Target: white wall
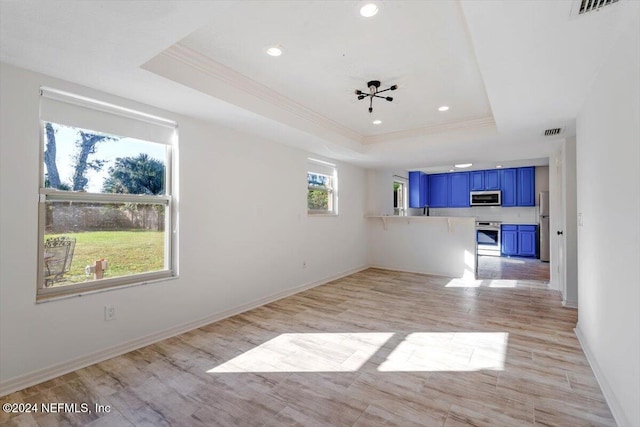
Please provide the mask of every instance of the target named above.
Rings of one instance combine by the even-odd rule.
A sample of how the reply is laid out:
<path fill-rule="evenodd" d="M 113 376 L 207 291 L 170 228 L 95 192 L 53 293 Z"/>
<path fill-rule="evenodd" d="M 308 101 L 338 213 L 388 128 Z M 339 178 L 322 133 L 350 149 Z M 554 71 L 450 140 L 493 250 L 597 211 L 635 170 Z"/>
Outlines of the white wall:
<path fill-rule="evenodd" d="M 52 78 L 1 64 L 0 193 L 0 395 L 29 381 L 36 382 L 46 379 L 47 375 L 74 368 L 73 364 L 94 362 L 101 352 L 126 350 L 127 343 L 141 342 L 204 319 L 208 319 L 315 283 L 365 267 L 367 263 L 365 204 L 365 173 L 363 169 L 339 163 L 339 217 L 306 217 L 306 153 L 283 145 L 119 99 Z M 38 109 L 40 84 L 94 97 L 176 120 L 180 127 L 179 212 L 180 236 L 179 252 L 180 274 L 178 279 L 35 305 L 37 252 L 37 225 L 39 149 L 39 128 Z M 105 304 L 115 305 L 117 320 L 104 322 Z"/>
<path fill-rule="evenodd" d="M 408 172 L 400 170 L 374 169 L 370 169 L 366 171 L 367 181 L 366 215 L 394 215 L 393 200 L 393 187 L 394 175 L 408 180 Z"/>
<path fill-rule="evenodd" d="M 640 15 L 638 5 L 628 1 L 633 22 L 619 39 L 596 79 L 577 119 L 577 207 L 583 221 L 578 226 L 579 322 L 576 330 L 616 419 L 620 426 L 640 426 L 640 177 Z"/>
<path fill-rule="evenodd" d="M 539 199 L 538 201 L 537 194 L 541 191 L 549 191 L 549 166 L 536 166 L 535 173 L 535 184 L 536 200 L 536 204 L 539 204 Z"/>

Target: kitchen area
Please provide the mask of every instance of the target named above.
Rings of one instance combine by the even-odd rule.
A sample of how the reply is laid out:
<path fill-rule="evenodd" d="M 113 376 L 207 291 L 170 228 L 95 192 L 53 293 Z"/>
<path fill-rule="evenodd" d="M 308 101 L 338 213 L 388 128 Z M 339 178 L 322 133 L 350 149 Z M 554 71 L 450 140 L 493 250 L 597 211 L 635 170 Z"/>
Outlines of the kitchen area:
<path fill-rule="evenodd" d="M 455 169 L 435 174 L 428 171 L 410 171 L 408 175 L 408 216 L 453 217 L 475 218 L 476 274 L 477 279 L 497 279 L 549 281 L 550 242 L 549 227 L 549 165 L 506 167 L 497 165 L 490 169 L 464 170 L 467 165 L 456 165 Z"/>
<path fill-rule="evenodd" d="M 365 216 L 368 228 L 370 265 L 379 268 L 476 280 L 532 280 L 550 283 L 558 267 L 554 262 L 553 248 L 550 255 L 550 247 L 556 236 L 550 234 L 549 196 L 556 197 L 550 187 L 549 157 L 529 160 L 471 165 L 457 165 L 410 170 L 390 169 L 369 169 L 366 175 L 367 187 Z"/>

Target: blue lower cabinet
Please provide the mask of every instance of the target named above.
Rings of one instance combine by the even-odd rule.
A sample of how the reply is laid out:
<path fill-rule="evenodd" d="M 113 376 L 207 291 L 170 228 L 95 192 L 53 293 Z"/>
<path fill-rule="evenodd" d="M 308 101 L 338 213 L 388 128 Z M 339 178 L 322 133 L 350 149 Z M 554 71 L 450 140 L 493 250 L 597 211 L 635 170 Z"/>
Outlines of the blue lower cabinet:
<path fill-rule="evenodd" d="M 538 243 L 537 229 L 537 225 L 501 225 L 501 251 L 502 255 L 507 256 L 537 257 L 537 241 Z"/>
<path fill-rule="evenodd" d="M 518 256 L 529 257 L 537 257 L 537 225 L 518 225 Z"/>
<path fill-rule="evenodd" d="M 502 255 L 507 256 L 514 256 L 518 255 L 518 236 L 517 225 L 503 225 L 501 229 L 501 251 Z"/>

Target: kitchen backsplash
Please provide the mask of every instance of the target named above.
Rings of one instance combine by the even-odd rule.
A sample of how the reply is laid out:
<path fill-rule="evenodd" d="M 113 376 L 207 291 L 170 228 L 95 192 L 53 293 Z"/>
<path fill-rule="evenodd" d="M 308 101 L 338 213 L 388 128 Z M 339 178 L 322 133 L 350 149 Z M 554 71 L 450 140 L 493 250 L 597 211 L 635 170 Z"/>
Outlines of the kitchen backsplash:
<path fill-rule="evenodd" d="M 463 217 L 476 217 L 477 220 L 485 220 L 500 221 L 504 223 L 523 224 L 536 224 L 539 222 L 538 213 L 538 207 L 507 207 L 505 208 L 497 206 L 479 206 L 481 207 L 458 208 L 430 208 L 430 216 Z M 409 216 L 422 216 L 424 210 L 409 208 Z"/>

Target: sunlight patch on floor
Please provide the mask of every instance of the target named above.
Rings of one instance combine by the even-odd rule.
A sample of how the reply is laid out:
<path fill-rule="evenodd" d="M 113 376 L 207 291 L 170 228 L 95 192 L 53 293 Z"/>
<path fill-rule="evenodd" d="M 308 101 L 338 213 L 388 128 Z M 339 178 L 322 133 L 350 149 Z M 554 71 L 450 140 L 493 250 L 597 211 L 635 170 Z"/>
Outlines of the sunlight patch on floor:
<path fill-rule="evenodd" d="M 500 370 L 504 370 L 508 338 L 508 333 L 500 332 L 483 333 L 479 332 L 431 332 L 427 333 L 411 333 L 394 350 L 379 367 L 377 371 L 388 372 L 418 372 Z"/>
<path fill-rule="evenodd" d="M 406 334 L 400 333 L 288 333 L 282 334 L 207 371 L 209 373 L 308 372 L 354 372 L 359 370 L 368 362 L 380 372 L 468 371 L 487 370 L 503 370 L 505 361 L 508 338 L 508 333 L 498 332 L 422 332 L 410 333 L 395 347 L 382 348 L 395 334 L 398 341 Z M 373 357 L 379 352 L 376 361 Z"/>
<path fill-rule="evenodd" d="M 444 286 L 451 288 L 476 288 L 480 287 L 499 288 L 516 288 L 518 285 L 518 280 L 490 279 L 486 279 L 470 280 L 462 278 L 460 279 L 452 279 Z"/>
<path fill-rule="evenodd" d="M 282 334 L 206 372 L 210 373 L 267 372 L 351 372 L 356 371 L 380 349 L 394 334 L 390 333 L 288 333 Z"/>

